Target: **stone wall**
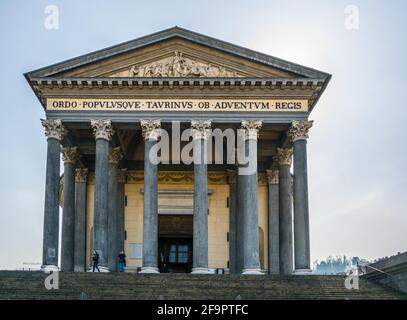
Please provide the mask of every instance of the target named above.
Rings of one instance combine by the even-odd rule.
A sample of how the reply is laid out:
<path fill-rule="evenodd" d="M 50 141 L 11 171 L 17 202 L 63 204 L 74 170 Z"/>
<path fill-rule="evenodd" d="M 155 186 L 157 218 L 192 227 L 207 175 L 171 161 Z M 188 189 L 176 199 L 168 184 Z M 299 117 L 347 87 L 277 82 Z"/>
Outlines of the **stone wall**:
<path fill-rule="evenodd" d="M 407 293 L 407 252 L 402 253 L 388 258 L 382 259 L 367 266 L 366 269 L 366 273 L 363 277 L 376 281 L 400 291 Z M 385 274 L 374 269 L 382 270 Z"/>

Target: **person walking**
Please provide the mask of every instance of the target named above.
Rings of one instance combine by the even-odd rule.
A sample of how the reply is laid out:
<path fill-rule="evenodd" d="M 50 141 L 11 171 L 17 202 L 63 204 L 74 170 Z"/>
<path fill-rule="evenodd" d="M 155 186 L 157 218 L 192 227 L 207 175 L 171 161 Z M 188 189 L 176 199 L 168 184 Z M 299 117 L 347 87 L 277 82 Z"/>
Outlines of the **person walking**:
<path fill-rule="evenodd" d="M 99 273 L 100 271 L 98 267 L 99 259 L 99 255 L 96 250 L 94 250 L 92 259 L 93 263 L 93 271 L 94 273 L 96 268 Z"/>
<path fill-rule="evenodd" d="M 123 251 L 120 251 L 118 256 L 119 264 L 119 272 L 124 272 L 126 264 L 126 256 Z"/>

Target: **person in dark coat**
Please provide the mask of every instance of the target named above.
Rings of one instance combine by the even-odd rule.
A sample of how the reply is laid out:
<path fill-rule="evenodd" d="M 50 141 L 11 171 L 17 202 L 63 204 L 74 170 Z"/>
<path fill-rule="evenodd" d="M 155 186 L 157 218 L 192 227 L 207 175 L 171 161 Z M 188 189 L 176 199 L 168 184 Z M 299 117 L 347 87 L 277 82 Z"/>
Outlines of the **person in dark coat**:
<path fill-rule="evenodd" d="M 94 250 L 92 259 L 93 263 L 93 271 L 94 273 L 96 268 L 99 273 L 100 271 L 98 267 L 99 259 L 99 255 L 96 250 Z"/>
<path fill-rule="evenodd" d="M 120 251 L 118 256 L 119 264 L 119 272 L 124 272 L 126 264 L 126 256 L 123 251 Z"/>

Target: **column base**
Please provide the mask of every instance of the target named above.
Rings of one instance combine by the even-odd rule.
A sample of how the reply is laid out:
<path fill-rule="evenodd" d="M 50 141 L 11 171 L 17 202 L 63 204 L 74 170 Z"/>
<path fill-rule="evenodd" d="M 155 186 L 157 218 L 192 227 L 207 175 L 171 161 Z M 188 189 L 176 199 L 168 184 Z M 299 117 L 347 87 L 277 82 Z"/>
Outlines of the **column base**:
<path fill-rule="evenodd" d="M 198 268 L 193 268 L 191 272 L 191 274 L 211 274 L 210 270 L 208 268 L 200 267 L 196 267 Z"/>
<path fill-rule="evenodd" d="M 156 267 L 142 267 L 140 272 L 138 273 L 145 274 L 156 274 L 160 273 L 158 268 Z"/>
<path fill-rule="evenodd" d="M 310 269 L 298 269 L 294 270 L 292 274 L 295 275 L 308 275 L 312 273 L 312 270 Z"/>
<path fill-rule="evenodd" d="M 98 266 L 98 267 L 100 271 L 100 273 L 109 273 L 110 271 L 107 267 L 103 266 Z M 89 267 L 86 272 L 93 272 L 93 267 Z M 95 273 L 98 273 L 97 269 L 96 271 L 95 269 Z"/>
<path fill-rule="evenodd" d="M 259 268 L 245 268 L 244 270 L 243 268 L 242 274 L 245 275 L 264 275 Z"/>
<path fill-rule="evenodd" d="M 40 271 L 47 272 L 54 271 L 52 272 L 59 271 L 61 270 L 57 267 L 59 266 L 53 265 L 42 265 L 40 269 Z"/>

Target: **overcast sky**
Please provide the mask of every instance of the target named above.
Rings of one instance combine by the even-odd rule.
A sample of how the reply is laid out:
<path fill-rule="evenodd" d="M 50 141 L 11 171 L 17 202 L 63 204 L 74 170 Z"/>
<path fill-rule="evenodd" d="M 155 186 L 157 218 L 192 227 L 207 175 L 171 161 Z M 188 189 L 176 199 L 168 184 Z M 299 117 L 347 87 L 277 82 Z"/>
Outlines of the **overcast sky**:
<path fill-rule="evenodd" d="M 270 1 L 191 1 L 96 1 L 70 0 L 27 1 L 1 0 L 0 5 L 1 120 L 0 195 L 0 268 L 21 268 L 23 262 L 41 262 L 46 148 L 46 140 L 39 119 L 44 117 L 44 112 L 22 74 L 28 71 L 177 25 L 204 34 L 333 74 L 331 82 L 310 117 L 314 122 L 308 145 L 311 246 L 312 260 L 324 258 L 329 255 L 343 254 L 371 259 L 388 256 L 407 249 L 407 174 L 404 169 L 407 162 L 406 139 L 407 46 L 406 41 L 407 1 Z M 46 5 L 56 5 L 59 9 L 59 30 L 47 30 L 44 26 Z M 345 28 L 345 7 L 354 4 L 359 10 L 359 30 Z"/>

